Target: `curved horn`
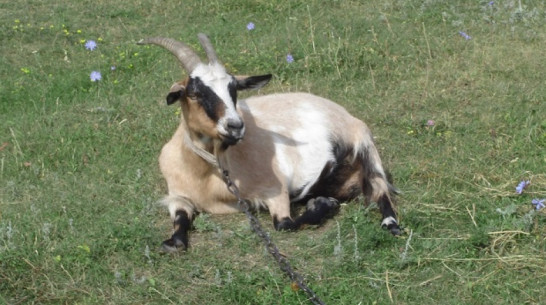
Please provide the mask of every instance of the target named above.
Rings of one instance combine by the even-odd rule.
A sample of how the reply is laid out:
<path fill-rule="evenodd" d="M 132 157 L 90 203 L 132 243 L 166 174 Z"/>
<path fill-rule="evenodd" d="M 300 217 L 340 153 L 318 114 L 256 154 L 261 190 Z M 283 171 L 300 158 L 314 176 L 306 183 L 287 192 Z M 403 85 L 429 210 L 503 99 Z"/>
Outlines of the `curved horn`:
<path fill-rule="evenodd" d="M 176 56 L 182 64 L 188 73 L 192 73 L 195 68 L 201 61 L 198 55 L 189 47 L 185 44 L 181 42 L 177 41 L 173 39 L 161 37 L 152 37 L 150 38 L 143 39 L 136 43 L 140 45 L 149 44 L 154 44 L 162 47 L 166 49 Z"/>
<path fill-rule="evenodd" d="M 198 37 L 199 39 L 201 44 L 204 49 L 209 60 L 209 63 L 215 63 L 219 62 L 215 51 L 209 39 L 205 34 L 199 32 Z"/>

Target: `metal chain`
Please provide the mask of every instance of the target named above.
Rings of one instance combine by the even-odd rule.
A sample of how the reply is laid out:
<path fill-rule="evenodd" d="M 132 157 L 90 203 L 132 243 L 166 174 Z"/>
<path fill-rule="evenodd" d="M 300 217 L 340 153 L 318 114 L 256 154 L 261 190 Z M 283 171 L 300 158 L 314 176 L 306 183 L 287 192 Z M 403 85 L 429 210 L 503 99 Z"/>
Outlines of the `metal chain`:
<path fill-rule="evenodd" d="M 281 270 L 287 274 L 294 284 L 295 282 L 300 289 L 306 293 L 312 303 L 318 305 L 325 305 L 325 303 L 316 295 L 314 291 L 305 284 L 303 277 L 292 268 L 289 262 L 280 252 L 268 234 L 263 230 L 259 221 L 250 211 L 248 203 L 241 197 L 238 187 L 232 181 L 227 170 L 222 170 L 223 179 L 226 184 L 228 189 L 237 199 L 238 204 L 246 215 L 249 220 L 252 229 L 263 241 L 267 250 L 274 258 L 277 262 Z"/>

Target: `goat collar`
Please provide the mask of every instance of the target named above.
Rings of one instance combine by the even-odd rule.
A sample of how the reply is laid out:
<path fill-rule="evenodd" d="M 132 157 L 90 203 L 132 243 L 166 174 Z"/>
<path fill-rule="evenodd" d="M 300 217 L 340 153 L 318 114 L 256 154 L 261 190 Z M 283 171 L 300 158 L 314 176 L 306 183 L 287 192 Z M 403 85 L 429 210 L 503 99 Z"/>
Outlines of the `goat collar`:
<path fill-rule="evenodd" d="M 187 132 L 186 131 L 184 141 L 186 144 L 193 152 L 199 156 L 205 161 L 211 165 L 216 168 L 220 168 L 219 164 L 216 157 L 211 153 L 204 149 L 195 145 Z"/>

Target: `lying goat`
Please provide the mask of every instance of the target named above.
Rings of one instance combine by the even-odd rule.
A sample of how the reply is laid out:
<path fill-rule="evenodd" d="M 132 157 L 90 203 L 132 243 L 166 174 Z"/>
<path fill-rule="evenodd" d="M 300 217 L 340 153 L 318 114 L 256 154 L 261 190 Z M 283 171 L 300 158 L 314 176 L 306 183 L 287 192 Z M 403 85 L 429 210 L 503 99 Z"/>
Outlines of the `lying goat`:
<path fill-rule="evenodd" d="M 168 208 L 174 223 L 174 232 L 171 238 L 163 242 L 163 249 L 170 251 L 188 248 L 188 232 L 195 214 L 202 212 L 219 214 L 241 211 L 236 199 L 228 190 L 216 162 L 229 171 L 231 178 L 239 188 L 241 196 L 257 208 L 264 207 L 269 210 L 276 230 L 296 230 L 307 224 L 320 224 L 339 209 L 338 201 L 350 200 L 363 192 L 367 199 L 379 205 L 383 218 L 382 225 L 395 235 L 401 234 L 391 198 L 394 189 L 387 180 L 371 133 L 366 124 L 350 115 L 344 108 L 329 100 L 306 93 L 289 93 L 258 96 L 237 101 L 237 91 L 260 88 L 269 82 L 271 75 L 241 77 L 230 75 L 219 61 L 209 40 L 204 34 L 200 34 L 199 39 L 209 59 L 209 64 L 203 63 L 193 50 L 183 43 L 167 38 L 150 38 L 142 40 L 138 44 L 155 44 L 167 49 L 177 57 L 189 75 L 186 79 L 174 84 L 166 98 L 169 105 L 180 100 L 182 111 L 181 123 L 171 140 L 163 147 L 159 160 L 161 170 L 167 182 L 169 194 L 163 201 Z M 300 216 L 293 218 L 290 214 L 290 203 L 308 201 L 307 208 Z"/>

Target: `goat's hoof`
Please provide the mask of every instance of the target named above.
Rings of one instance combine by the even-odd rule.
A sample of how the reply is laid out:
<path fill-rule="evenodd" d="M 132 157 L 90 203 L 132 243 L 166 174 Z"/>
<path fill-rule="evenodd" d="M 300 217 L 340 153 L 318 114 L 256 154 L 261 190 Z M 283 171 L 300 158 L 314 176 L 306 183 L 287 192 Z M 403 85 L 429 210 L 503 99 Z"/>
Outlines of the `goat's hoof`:
<path fill-rule="evenodd" d="M 310 199 L 307 203 L 306 208 L 309 211 L 315 211 L 315 210 L 324 208 L 327 210 L 335 210 L 339 208 L 339 202 L 334 198 L 318 197 L 314 199 Z"/>
<path fill-rule="evenodd" d="M 321 200 L 319 201 L 323 204 L 326 204 L 327 207 L 331 209 L 336 209 L 340 207 L 339 201 L 336 199 L 331 197 L 325 198 L 327 197 L 317 197 L 317 201 Z"/>
<path fill-rule="evenodd" d="M 400 228 L 396 223 L 395 225 L 389 228 L 387 228 L 391 233 L 392 235 L 396 236 L 400 236 L 402 234 L 402 230 Z"/>
<path fill-rule="evenodd" d="M 307 209 L 310 210 L 320 211 L 319 214 L 322 214 L 321 217 L 323 220 L 332 218 L 339 211 L 340 205 L 338 201 L 336 199 L 332 198 L 321 197 L 317 197 L 313 203 L 311 209 L 308 203 Z"/>
<path fill-rule="evenodd" d="M 161 251 L 167 253 L 173 253 L 187 250 L 187 244 L 185 244 L 182 240 L 174 238 L 171 238 L 164 241 L 163 242 L 161 246 Z"/>
<path fill-rule="evenodd" d="M 296 231 L 297 229 L 297 227 L 293 220 L 287 217 L 286 217 L 278 221 L 274 221 L 274 226 L 277 231 Z"/>
<path fill-rule="evenodd" d="M 402 230 L 398 225 L 397 223 L 391 223 L 387 225 L 383 224 L 382 223 L 382 228 L 386 229 L 394 236 L 399 236 L 402 234 Z"/>
<path fill-rule="evenodd" d="M 382 228 L 384 228 L 390 231 L 392 235 L 397 236 L 401 235 L 402 233 L 402 231 L 399 226 L 395 218 L 391 216 L 389 216 L 384 218 L 381 224 Z"/>

